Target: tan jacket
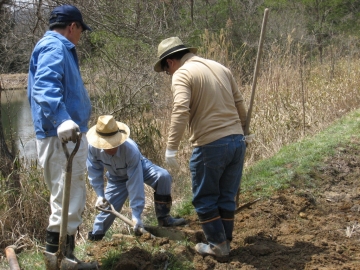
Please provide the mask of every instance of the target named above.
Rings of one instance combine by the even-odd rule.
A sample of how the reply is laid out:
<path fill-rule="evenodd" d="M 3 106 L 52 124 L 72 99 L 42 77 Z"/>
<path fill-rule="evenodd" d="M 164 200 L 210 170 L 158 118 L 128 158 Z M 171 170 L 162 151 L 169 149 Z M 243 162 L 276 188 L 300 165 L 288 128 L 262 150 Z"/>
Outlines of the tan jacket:
<path fill-rule="evenodd" d="M 199 57 L 191 53 L 187 53 L 181 60 L 181 66 L 173 75 L 172 80 L 173 108 L 167 148 L 171 150 L 177 150 L 187 124 L 189 123 L 190 139 L 191 144 L 195 147 L 204 145 L 226 136 L 233 134 L 243 134 L 243 128 L 245 125 L 247 112 L 245 108 L 243 97 L 239 90 L 230 70 L 217 62 Z"/>

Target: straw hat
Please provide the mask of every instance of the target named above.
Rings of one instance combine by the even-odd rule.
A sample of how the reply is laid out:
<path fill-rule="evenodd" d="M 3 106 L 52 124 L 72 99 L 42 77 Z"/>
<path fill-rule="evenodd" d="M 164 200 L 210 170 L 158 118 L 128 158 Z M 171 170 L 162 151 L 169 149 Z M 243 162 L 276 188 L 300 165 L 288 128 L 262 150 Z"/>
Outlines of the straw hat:
<path fill-rule="evenodd" d="M 186 47 L 181 40 L 177 37 L 171 37 L 162 41 L 158 46 L 158 53 L 157 55 L 159 59 L 155 64 L 153 69 L 157 72 L 162 72 L 161 65 L 161 60 L 173 53 L 183 50 L 189 49 L 191 53 L 195 53 L 197 52 L 197 48 L 193 47 Z"/>
<path fill-rule="evenodd" d="M 116 147 L 120 145 L 125 142 L 127 138 L 129 138 L 130 133 L 130 129 L 126 124 L 119 122 L 115 121 L 114 117 L 111 115 L 104 115 L 98 117 L 97 124 L 89 129 L 86 135 L 89 144 L 96 148 L 101 149 L 111 149 Z"/>

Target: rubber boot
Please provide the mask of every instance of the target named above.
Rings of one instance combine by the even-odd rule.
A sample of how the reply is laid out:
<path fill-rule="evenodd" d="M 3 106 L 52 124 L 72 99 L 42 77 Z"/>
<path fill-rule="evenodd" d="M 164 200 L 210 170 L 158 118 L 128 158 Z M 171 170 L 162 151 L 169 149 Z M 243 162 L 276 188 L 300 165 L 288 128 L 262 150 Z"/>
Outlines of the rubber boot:
<path fill-rule="evenodd" d="M 230 251 L 230 244 L 232 240 L 232 234 L 234 226 L 234 220 L 226 220 L 222 219 L 223 226 L 224 228 L 227 241 L 227 243 L 229 251 Z"/>
<path fill-rule="evenodd" d="M 105 235 L 106 234 L 92 234 L 92 231 L 88 232 L 88 240 L 93 241 L 98 241 L 102 240 Z"/>
<path fill-rule="evenodd" d="M 58 232 L 56 232 L 46 231 L 46 251 L 51 253 L 55 253 L 58 251 L 59 247 L 59 237 L 60 233 Z"/>
<path fill-rule="evenodd" d="M 226 258 L 229 254 L 228 242 L 226 238 L 225 231 L 220 217 L 207 221 L 203 221 L 202 226 L 206 239 L 209 244 L 199 243 L 195 246 L 195 250 L 201 255 L 205 256 L 206 255 L 210 255 L 214 256 L 218 258 Z"/>
<path fill-rule="evenodd" d="M 65 254 L 66 257 L 76 262 L 77 262 L 77 269 L 98 269 L 98 263 L 96 262 L 88 262 L 90 263 L 84 262 L 76 258 L 74 254 L 75 244 L 75 235 L 67 235 L 67 242 Z"/>
<path fill-rule="evenodd" d="M 227 244 L 230 252 L 230 244 L 233 238 L 232 233 L 233 235 L 234 223 L 234 218 L 235 214 L 234 211 L 228 211 L 221 209 L 219 209 L 219 213 L 222 219 L 222 223 L 224 228 L 227 241 Z"/>
<path fill-rule="evenodd" d="M 170 212 L 172 204 L 172 199 L 170 195 L 159 195 L 155 193 L 154 194 L 155 211 L 159 226 L 169 227 L 172 226 L 178 226 L 185 225 L 186 223 L 185 219 L 181 218 L 175 218 L 171 217 Z"/>

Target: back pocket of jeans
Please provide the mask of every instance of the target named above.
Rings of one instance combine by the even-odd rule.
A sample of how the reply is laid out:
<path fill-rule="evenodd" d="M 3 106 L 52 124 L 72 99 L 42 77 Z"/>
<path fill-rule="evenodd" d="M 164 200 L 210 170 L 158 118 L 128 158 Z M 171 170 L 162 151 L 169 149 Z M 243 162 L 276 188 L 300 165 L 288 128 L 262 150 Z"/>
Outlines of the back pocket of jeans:
<path fill-rule="evenodd" d="M 222 168 L 225 166 L 227 149 L 228 148 L 227 144 L 222 144 L 220 145 L 207 145 L 202 147 L 202 149 L 204 160 L 204 165 L 210 168 L 215 168 L 213 169 Z"/>

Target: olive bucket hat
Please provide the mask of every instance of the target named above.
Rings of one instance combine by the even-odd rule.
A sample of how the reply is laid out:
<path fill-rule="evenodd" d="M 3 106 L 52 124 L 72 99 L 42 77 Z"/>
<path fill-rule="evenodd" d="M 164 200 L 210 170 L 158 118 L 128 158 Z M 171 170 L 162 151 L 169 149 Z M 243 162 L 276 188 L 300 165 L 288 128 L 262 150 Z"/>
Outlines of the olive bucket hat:
<path fill-rule="evenodd" d="M 188 49 L 191 53 L 195 53 L 197 52 L 197 48 L 193 47 L 189 47 L 185 46 L 181 40 L 177 37 L 171 37 L 162 41 L 158 46 L 158 59 L 154 66 L 154 70 L 157 72 L 161 72 L 163 71 L 161 67 L 161 61 L 166 57 L 176 52 Z"/>
<path fill-rule="evenodd" d="M 130 131 L 129 127 L 125 124 L 120 122 L 115 121 L 114 117 L 111 115 L 104 115 L 98 117 L 97 124 L 89 129 L 86 135 L 89 144 L 96 148 L 101 149 L 111 149 L 123 144 L 130 135 Z"/>

